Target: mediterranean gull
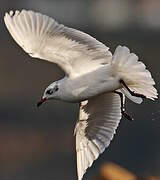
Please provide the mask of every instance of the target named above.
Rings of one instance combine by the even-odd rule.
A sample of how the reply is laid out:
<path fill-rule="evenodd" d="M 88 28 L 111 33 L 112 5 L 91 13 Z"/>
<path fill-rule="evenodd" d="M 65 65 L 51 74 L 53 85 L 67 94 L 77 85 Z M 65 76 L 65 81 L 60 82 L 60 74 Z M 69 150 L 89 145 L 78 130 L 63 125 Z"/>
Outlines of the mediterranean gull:
<path fill-rule="evenodd" d="M 93 161 L 97 159 L 100 154 L 108 147 L 122 116 L 126 117 L 127 119 L 132 120 L 132 118 L 125 110 L 124 105 L 126 96 L 134 102 L 140 104 L 143 98 L 148 98 L 154 100 L 157 96 L 157 91 L 153 86 L 155 83 L 150 73 L 142 62 L 138 61 L 138 57 L 125 46 L 118 46 L 113 55 L 106 46 L 89 35 L 80 31 L 60 24 L 50 17 L 31 11 L 21 10 L 23 11 L 18 11 L 6 13 L 4 19 L 6 27 L 16 42 L 31 56 L 55 63 L 63 69 L 65 73 L 65 77 L 62 79 L 52 83 L 46 89 L 43 96 L 37 106 L 41 105 L 45 101 L 49 99 L 56 99 L 80 104 L 79 111 L 79 118 L 76 124 L 74 133 L 76 137 L 77 167 L 78 180 L 81 180 L 88 167 L 92 165 Z"/>

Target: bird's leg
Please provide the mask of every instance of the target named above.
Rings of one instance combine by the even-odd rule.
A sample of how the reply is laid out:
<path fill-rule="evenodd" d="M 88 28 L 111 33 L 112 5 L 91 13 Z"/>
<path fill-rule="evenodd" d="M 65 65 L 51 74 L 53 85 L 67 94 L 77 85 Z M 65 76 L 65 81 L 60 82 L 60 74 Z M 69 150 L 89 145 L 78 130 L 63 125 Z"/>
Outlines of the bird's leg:
<path fill-rule="evenodd" d="M 129 88 L 121 78 L 120 82 L 129 92 L 132 96 L 143 98 L 145 98 L 147 97 L 142 94 L 136 93 L 135 92 L 130 90 Z"/>
<path fill-rule="evenodd" d="M 114 93 L 118 94 L 120 96 L 121 102 L 121 112 L 123 116 L 127 119 L 131 121 L 133 121 L 133 120 L 132 116 L 128 114 L 125 110 L 125 109 L 123 101 L 123 94 L 122 93 L 118 91 L 114 91 Z"/>

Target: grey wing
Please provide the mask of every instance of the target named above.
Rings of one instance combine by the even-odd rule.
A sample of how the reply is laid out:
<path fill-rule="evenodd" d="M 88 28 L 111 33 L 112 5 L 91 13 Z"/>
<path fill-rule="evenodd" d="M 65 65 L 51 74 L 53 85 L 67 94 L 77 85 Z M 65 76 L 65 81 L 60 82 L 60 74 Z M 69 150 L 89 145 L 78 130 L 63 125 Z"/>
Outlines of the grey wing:
<path fill-rule="evenodd" d="M 58 65 L 64 70 L 67 75 L 72 76 L 77 76 L 92 71 L 102 64 L 107 63 L 107 59 L 113 55 L 111 53 L 105 45 L 89 35 L 80 31 L 75 29 L 69 28 L 57 22 L 52 18 L 42 14 L 31 11 L 21 10 L 23 11 L 15 11 L 15 13 L 11 11 L 5 14 L 4 21 L 8 30 L 14 39 L 30 56 L 38 58 L 52 62 Z"/>
<path fill-rule="evenodd" d="M 112 140 L 113 136 L 122 116 L 121 113 L 121 104 L 119 95 L 118 95 L 114 93 L 106 93 L 104 94 L 103 94 L 85 101 L 81 102 L 79 113 L 79 119 L 77 123 L 75 128 L 76 142 L 77 160 L 77 164 L 78 180 L 81 180 L 88 167 L 92 165 L 93 161 L 97 159 L 100 153 L 101 154 L 105 149 L 105 148 L 109 146 L 111 140 Z"/>

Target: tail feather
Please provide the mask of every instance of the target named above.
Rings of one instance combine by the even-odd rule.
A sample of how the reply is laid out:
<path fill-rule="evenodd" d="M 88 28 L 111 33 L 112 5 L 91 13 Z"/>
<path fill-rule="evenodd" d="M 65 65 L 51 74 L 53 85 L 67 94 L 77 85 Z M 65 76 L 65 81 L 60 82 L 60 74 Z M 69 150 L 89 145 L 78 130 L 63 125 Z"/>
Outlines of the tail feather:
<path fill-rule="evenodd" d="M 138 57 L 136 54 L 132 53 L 130 53 L 130 50 L 126 47 L 118 46 L 116 49 L 112 59 L 112 63 L 113 71 L 114 75 L 120 77 L 127 85 L 131 90 L 137 93 L 145 95 L 148 98 L 154 100 L 156 97 L 157 99 L 157 91 L 154 87 L 155 83 L 152 77 L 150 72 L 147 70 L 145 65 L 140 61 L 138 61 Z M 125 94 L 128 98 L 137 103 L 141 103 L 142 101 L 142 99 L 137 97 L 134 97 L 127 92 L 123 86 L 120 90 L 121 90 L 121 92 Z"/>

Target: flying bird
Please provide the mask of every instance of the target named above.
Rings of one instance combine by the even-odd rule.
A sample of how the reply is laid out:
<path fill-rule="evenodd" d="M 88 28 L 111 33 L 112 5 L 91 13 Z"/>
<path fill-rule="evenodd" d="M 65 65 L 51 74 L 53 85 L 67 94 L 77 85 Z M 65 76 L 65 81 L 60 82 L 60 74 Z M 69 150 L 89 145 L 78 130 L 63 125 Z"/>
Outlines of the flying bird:
<path fill-rule="evenodd" d="M 126 46 L 118 46 L 113 55 L 109 50 L 109 48 L 89 35 L 76 29 L 70 28 L 58 23 L 52 18 L 37 12 L 23 10 L 21 11 L 11 11 L 5 14 L 4 21 L 7 28 L 13 38 L 30 56 L 52 62 L 58 65 L 65 72 L 65 76 L 63 79 L 55 81 L 46 88 L 42 97 L 37 105 L 38 106 L 49 99 L 56 99 L 68 102 L 79 103 L 79 115 L 74 132 L 76 139 L 77 165 L 78 180 L 81 180 L 86 171 L 110 143 L 122 116 L 130 120 L 134 119 L 125 111 L 125 95 L 134 102 L 140 104 L 145 97 L 154 100 L 157 96 L 157 91 L 154 87 L 155 83 L 150 73 L 142 62 L 138 60 L 138 56 L 130 51 Z"/>

